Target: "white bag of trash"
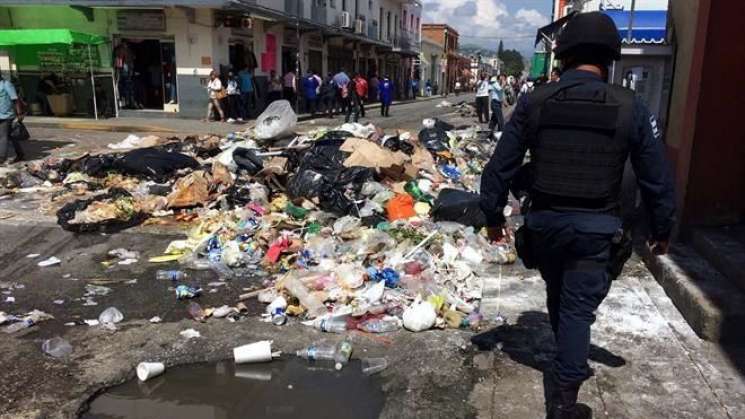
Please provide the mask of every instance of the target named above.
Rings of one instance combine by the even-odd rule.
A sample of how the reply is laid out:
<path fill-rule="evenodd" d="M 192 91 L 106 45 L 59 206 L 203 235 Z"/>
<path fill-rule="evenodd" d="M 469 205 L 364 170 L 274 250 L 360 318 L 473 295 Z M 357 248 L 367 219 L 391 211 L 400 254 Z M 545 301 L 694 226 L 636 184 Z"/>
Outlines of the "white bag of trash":
<path fill-rule="evenodd" d="M 437 318 L 437 315 L 433 306 L 427 301 L 422 302 L 418 297 L 411 306 L 405 310 L 402 317 L 403 321 L 403 326 L 408 330 L 415 332 L 423 331 L 429 329 L 434 325 Z"/>
<path fill-rule="evenodd" d="M 290 132 L 296 126 L 298 119 L 288 100 L 280 100 L 271 103 L 263 113 L 257 118 L 255 130 L 256 138 L 260 140 L 265 140 L 274 138 Z"/>

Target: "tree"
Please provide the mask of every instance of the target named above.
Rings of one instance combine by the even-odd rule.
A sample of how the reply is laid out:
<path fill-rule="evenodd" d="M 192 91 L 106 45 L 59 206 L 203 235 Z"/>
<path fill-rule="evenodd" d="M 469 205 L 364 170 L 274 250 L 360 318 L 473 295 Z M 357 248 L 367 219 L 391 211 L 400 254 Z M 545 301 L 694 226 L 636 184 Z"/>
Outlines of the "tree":
<path fill-rule="evenodd" d="M 501 59 L 503 59 L 502 58 L 504 51 L 504 47 L 503 42 L 501 39 L 498 46 L 497 57 Z"/>
<path fill-rule="evenodd" d="M 504 50 L 503 52 L 499 57 L 504 63 L 503 69 L 502 73 L 509 75 L 520 76 L 524 70 L 525 66 L 522 54 L 518 51 L 513 49 L 514 50 Z"/>

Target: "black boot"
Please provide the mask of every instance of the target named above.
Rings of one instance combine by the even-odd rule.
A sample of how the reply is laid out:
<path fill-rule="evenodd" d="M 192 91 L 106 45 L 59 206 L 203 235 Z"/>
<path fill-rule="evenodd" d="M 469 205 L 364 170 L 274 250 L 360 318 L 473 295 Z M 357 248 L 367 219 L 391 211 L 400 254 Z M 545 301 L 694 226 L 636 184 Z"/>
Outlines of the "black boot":
<path fill-rule="evenodd" d="M 592 419 L 592 410 L 586 405 L 577 402 L 577 399 L 581 382 L 569 385 L 558 384 L 553 393 L 551 402 L 549 406 L 549 419 Z"/>

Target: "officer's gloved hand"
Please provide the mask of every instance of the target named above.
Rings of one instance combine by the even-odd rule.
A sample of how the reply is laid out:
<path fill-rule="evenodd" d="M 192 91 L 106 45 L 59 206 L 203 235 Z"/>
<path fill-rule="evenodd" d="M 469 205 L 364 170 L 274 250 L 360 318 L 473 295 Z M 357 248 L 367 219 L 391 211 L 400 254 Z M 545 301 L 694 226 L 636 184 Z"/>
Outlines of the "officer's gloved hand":
<path fill-rule="evenodd" d="M 649 240 L 648 244 L 653 255 L 664 255 L 668 253 L 669 249 L 669 241 L 665 240 L 659 240 L 661 241 L 653 240 Z"/>
<path fill-rule="evenodd" d="M 486 227 L 487 233 L 487 237 L 490 241 L 495 242 L 503 242 L 506 236 L 506 232 L 503 224 L 499 226 Z"/>

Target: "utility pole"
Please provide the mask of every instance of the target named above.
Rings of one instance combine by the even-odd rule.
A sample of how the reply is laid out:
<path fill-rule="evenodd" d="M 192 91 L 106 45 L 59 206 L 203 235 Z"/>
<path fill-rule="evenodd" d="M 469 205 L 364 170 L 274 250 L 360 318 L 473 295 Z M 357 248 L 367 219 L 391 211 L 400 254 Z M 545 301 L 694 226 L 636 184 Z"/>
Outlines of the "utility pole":
<path fill-rule="evenodd" d="M 635 15 L 635 8 L 636 0 L 632 0 L 631 5 L 628 27 L 628 31 L 627 35 L 628 43 L 631 44 L 632 42 L 633 37 L 632 36 L 634 19 Z"/>

